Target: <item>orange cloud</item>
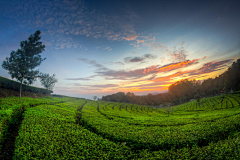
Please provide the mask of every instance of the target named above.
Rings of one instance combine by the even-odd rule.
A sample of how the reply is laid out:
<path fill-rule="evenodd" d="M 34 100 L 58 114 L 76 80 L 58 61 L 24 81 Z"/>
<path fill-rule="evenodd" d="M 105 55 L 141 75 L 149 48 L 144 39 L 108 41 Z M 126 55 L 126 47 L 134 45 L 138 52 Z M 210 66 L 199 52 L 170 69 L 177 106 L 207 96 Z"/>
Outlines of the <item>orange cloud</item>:
<path fill-rule="evenodd" d="M 180 68 L 186 67 L 190 65 L 198 63 L 199 59 L 196 59 L 192 60 L 191 61 L 189 60 L 181 62 L 176 63 L 172 63 L 172 64 L 161 67 L 157 69 L 158 73 L 163 72 L 174 70 Z"/>
<path fill-rule="evenodd" d="M 178 72 L 171 75 L 165 77 L 161 77 L 153 80 L 151 81 L 156 81 L 157 82 L 158 81 L 163 82 L 161 81 L 165 82 L 163 81 L 168 81 L 179 76 L 189 73 L 189 71 L 185 71 L 181 72 Z"/>
<path fill-rule="evenodd" d="M 141 43 L 140 42 L 144 43 L 144 40 L 137 40 L 137 43 Z"/>
<path fill-rule="evenodd" d="M 136 40 L 135 39 L 139 36 L 135 35 L 129 35 L 126 37 L 121 37 L 124 39 L 128 41 Z"/>

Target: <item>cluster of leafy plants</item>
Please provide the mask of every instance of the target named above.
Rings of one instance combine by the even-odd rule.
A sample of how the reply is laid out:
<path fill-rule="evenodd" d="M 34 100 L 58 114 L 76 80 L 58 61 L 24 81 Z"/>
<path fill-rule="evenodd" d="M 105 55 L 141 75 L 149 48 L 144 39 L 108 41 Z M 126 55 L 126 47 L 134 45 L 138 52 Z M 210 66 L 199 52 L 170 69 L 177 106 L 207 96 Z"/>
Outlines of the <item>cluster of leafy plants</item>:
<path fill-rule="evenodd" d="M 29 108 L 24 114 L 24 119 L 20 130 L 19 135 L 16 140 L 16 146 L 14 154 L 14 159 L 95 159 L 99 158 L 108 159 L 120 159 L 124 157 L 129 154 L 129 157 L 132 158 L 131 152 L 128 147 L 123 144 L 115 143 L 96 134 L 76 123 L 74 118 L 77 107 L 76 105 L 82 106 L 80 105 L 85 102 L 82 100 L 78 101 L 74 101 L 74 103 L 69 103 L 58 105 L 41 105 L 33 108 Z"/>
<path fill-rule="evenodd" d="M 6 136 L 8 133 L 8 129 L 10 125 L 15 124 L 19 121 L 19 119 L 24 111 L 28 108 L 43 104 L 52 104 L 61 103 L 71 99 L 73 98 L 59 98 L 45 97 L 36 99 L 32 98 L 24 97 L 20 98 L 11 96 L 13 97 L 1 98 L 0 99 L 0 145 L 1 143 L 0 150 L 3 143 L 6 138 Z"/>
<path fill-rule="evenodd" d="M 64 103 L 51 104 L 51 97 L 41 98 L 47 101 L 49 98 L 49 102 L 33 107 L 28 107 L 23 115 L 24 117 L 15 146 L 14 159 L 93 159 L 97 158 L 108 159 L 194 159 L 239 159 L 240 145 L 239 137 L 240 133 L 240 112 L 239 107 L 240 93 L 206 98 L 199 101 L 205 102 L 200 104 L 199 108 L 191 107 L 188 105 L 196 105 L 194 101 L 188 103 L 172 107 L 170 117 L 165 109 L 156 109 L 144 106 L 133 104 L 113 102 L 95 101 L 82 99 L 66 98 Z M 12 102 L 6 101 L 5 104 L 11 104 Z M 58 99 L 63 100 L 64 96 Z"/>

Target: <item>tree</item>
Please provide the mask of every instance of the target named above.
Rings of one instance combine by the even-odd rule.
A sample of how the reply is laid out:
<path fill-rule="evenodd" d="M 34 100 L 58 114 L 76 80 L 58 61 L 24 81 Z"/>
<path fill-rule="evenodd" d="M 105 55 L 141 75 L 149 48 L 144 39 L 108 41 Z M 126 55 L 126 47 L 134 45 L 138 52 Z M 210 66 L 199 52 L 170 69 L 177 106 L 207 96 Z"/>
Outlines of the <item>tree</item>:
<path fill-rule="evenodd" d="M 98 97 L 97 96 L 93 96 L 93 98 L 95 101 Z"/>
<path fill-rule="evenodd" d="M 55 84 L 58 80 L 55 78 L 55 74 L 54 73 L 51 77 L 49 74 L 45 74 L 41 73 L 40 76 L 40 81 L 42 86 L 43 86 L 48 90 L 52 90 Z"/>
<path fill-rule="evenodd" d="M 21 83 L 20 88 L 19 95 L 21 99 L 22 83 L 23 83 L 27 85 L 31 85 L 36 79 L 38 77 L 39 71 L 33 69 L 40 65 L 42 61 L 46 59 L 46 58 L 43 59 L 40 54 L 43 50 L 44 52 L 45 45 L 41 45 L 43 43 L 38 41 L 42 38 L 39 36 L 41 32 L 38 29 L 34 34 L 29 36 L 28 40 L 22 41 L 21 41 L 20 45 L 21 49 L 16 50 L 18 51 L 13 51 L 10 53 L 10 57 L 6 57 L 6 60 L 2 62 L 2 67 L 7 70 L 8 70 L 9 75 L 10 73 L 12 79 L 15 78 Z"/>

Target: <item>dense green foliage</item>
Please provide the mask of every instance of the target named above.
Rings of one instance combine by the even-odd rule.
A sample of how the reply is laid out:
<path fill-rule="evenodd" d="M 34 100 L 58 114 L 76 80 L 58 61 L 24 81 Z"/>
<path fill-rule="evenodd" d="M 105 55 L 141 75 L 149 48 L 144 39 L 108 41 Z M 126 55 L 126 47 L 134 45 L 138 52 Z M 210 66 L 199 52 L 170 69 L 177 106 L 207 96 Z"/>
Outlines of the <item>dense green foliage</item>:
<path fill-rule="evenodd" d="M 55 104 L 60 102 L 64 102 L 73 98 L 57 98 L 47 97 L 35 99 L 26 97 L 24 97 L 20 99 L 17 97 L 9 97 L 5 98 L 0 98 L 0 144 L 4 143 L 5 135 L 9 134 L 8 133 L 8 129 L 11 124 L 16 124 L 23 112 L 25 110 L 28 108 L 43 104 Z M 1 146 L 0 148 L 1 150 Z"/>
<path fill-rule="evenodd" d="M 0 88 L 8 89 L 12 90 L 19 91 L 19 89 L 21 84 L 18 82 L 5 78 L 0 76 Z M 37 93 L 48 94 L 53 93 L 53 91 L 44 89 L 43 88 L 39 88 L 31 86 L 25 85 L 23 84 L 22 86 L 22 90 L 25 91 L 34 92 L 32 93 Z"/>
<path fill-rule="evenodd" d="M 239 159 L 240 151 L 240 121 L 240 93 L 234 92 L 235 93 L 201 99 L 199 102 L 193 101 L 173 107 L 160 109 L 156 109 L 146 106 L 142 106 L 134 104 L 87 100 L 83 99 L 69 98 L 63 103 L 52 103 L 52 101 L 59 102 L 65 98 L 46 98 L 38 100 L 43 102 L 49 99 L 49 103 L 40 104 L 35 107 L 28 107 L 23 115 L 24 117 L 15 145 L 14 159 L 94 159 L 98 158 L 103 159 Z M 6 107 L 15 103 L 3 98 L 0 105 L 6 104 Z M 169 118 L 167 111 L 170 111 Z"/>

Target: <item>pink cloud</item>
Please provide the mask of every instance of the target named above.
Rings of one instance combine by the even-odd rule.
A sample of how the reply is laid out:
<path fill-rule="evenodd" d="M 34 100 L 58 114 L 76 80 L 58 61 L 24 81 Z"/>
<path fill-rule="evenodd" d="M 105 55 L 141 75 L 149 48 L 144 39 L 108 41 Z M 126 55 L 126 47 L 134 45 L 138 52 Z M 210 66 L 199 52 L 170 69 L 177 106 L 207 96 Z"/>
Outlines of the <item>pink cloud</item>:
<path fill-rule="evenodd" d="M 141 43 L 140 42 L 144 43 L 144 40 L 137 40 L 137 43 Z"/>
<path fill-rule="evenodd" d="M 136 40 L 135 39 L 139 36 L 135 35 L 129 35 L 126 37 L 121 37 L 124 39 L 128 41 Z"/>

